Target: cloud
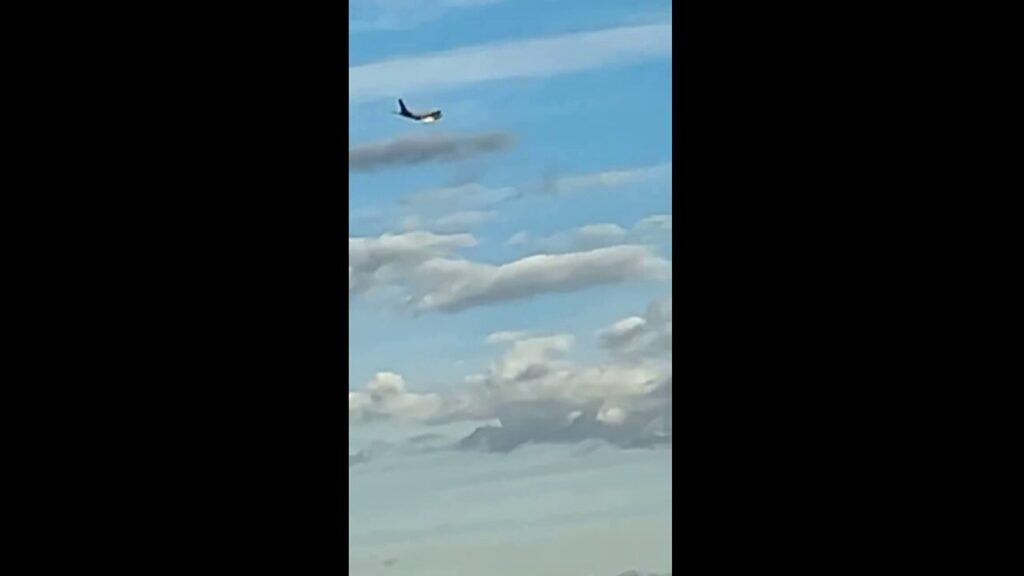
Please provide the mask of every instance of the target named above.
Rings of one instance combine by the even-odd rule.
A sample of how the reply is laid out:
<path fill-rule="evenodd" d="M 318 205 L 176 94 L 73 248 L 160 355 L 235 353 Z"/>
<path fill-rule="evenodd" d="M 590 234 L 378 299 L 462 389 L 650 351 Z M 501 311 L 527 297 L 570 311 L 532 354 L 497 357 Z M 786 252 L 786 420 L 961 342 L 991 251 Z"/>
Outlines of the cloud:
<path fill-rule="evenodd" d="M 489 452 L 507 453 L 528 444 L 576 444 L 597 439 L 621 448 L 646 448 L 670 444 L 670 437 L 658 430 L 657 413 L 650 411 L 638 411 L 627 413 L 620 408 L 576 410 L 574 418 L 568 419 L 565 415 L 565 406 L 552 402 L 503 407 L 500 418 L 501 426 L 480 426 L 473 433 L 459 441 L 458 448 Z"/>
<path fill-rule="evenodd" d="M 451 258 L 434 258 L 418 265 L 411 275 L 409 287 L 411 291 L 405 302 L 406 307 L 416 313 L 432 311 L 456 312 L 472 307 L 525 299 L 547 293 L 576 291 L 596 286 L 648 278 L 667 279 L 671 270 L 671 264 L 656 254 L 647 246 L 621 245 L 587 251 L 548 255 L 534 255 L 500 265 L 496 265 Z"/>
<path fill-rule="evenodd" d="M 428 218 L 416 215 L 407 216 L 402 222 L 403 227 L 409 230 L 427 230 L 442 233 L 465 232 L 472 230 L 488 222 L 498 216 L 496 211 L 466 210 L 460 211 L 434 218 Z"/>
<path fill-rule="evenodd" d="M 463 384 L 442 394 L 418 394 L 408 391 L 402 378 L 393 374 L 380 374 L 362 390 L 350 393 L 350 415 L 355 423 L 366 419 L 366 415 L 415 421 L 430 425 L 464 422 L 494 422 L 479 426 L 453 446 L 458 449 L 509 452 L 529 443 L 580 443 L 597 440 L 625 448 L 642 448 L 671 443 L 672 417 L 672 378 L 670 349 L 659 346 L 637 347 L 628 354 L 614 354 L 606 361 L 593 364 L 577 364 L 569 358 L 576 339 L 568 334 L 539 335 L 518 331 L 492 333 L 486 340 L 501 351 L 486 370 L 466 376 Z M 659 334 L 671 338 L 671 305 L 667 298 L 652 303 L 645 314 L 647 324 L 658 326 Z M 626 341 L 616 341 L 615 347 L 628 345 Z"/>
<path fill-rule="evenodd" d="M 568 195 L 586 191 L 617 188 L 667 179 L 671 181 L 673 170 L 673 166 L 671 162 L 641 167 L 606 170 L 598 172 L 575 175 L 561 176 L 553 170 L 547 174 L 538 192 L 547 194 L 563 194 Z"/>
<path fill-rule="evenodd" d="M 378 237 L 357 237 L 349 238 L 349 293 L 368 290 L 375 286 L 399 280 L 403 271 L 435 257 L 449 253 L 457 249 L 475 246 L 477 242 L 473 236 L 466 234 L 440 235 L 423 231 L 415 231 L 402 234 L 385 234 Z"/>
<path fill-rule="evenodd" d="M 494 132 L 474 135 L 437 134 L 427 135 L 405 136 L 387 141 L 350 147 L 348 160 L 350 172 L 369 172 L 385 167 L 403 166 L 433 162 L 452 162 L 490 153 L 499 152 L 510 147 L 514 141 L 509 133 Z"/>
<path fill-rule="evenodd" d="M 623 245 L 555 255 L 534 255 L 502 264 L 482 263 L 452 256 L 455 250 L 476 245 L 476 239 L 470 234 L 442 235 L 421 231 L 402 234 L 386 234 L 380 237 L 349 238 L 349 295 L 380 289 L 392 289 L 402 294 L 400 307 L 415 314 L 430 312 L 458 312 L 472 307 L 525 299 L 552 292 L 569 292 L 609 284 L 641 279 L 667 279 L 671 273 L 671 264 L 647 246 Z"/>
<path fill-rule="evenodd" d="M 525 331 L 501 331 L 490 334 L 486 339 L 485 342 L 489 344 L 497 344 L 515 342 L 526 338 L 530 336 L 530 333 Z"/>
<path fill-rule="evenodd" d="M 629 231 L 614 223 L 604 223 L 585 225 L 574 229 L 535 239 L 532 243 L 535 251 L 546 253 L 559 253 L 592 249 L 621 244 L 643 244 L 665 238 L 665 234 L 671 234 L 672 215 L 656 215 L 640 219 Z M 529 237 L 524 230 L 515 234 L 506 241 L 506 245 L 527 245 Z"/>
<path fill-rule="evenodd" d="M 403 197 L 401 203 L 406 206 L 420 208 L 445 209 L 451 210 L 460 208 L 473 209 L 485 209 L 492 208 L 514 197 L 519 193 L 514 187 L 492 188 L 486 187 L 476 182 L 466 182 L 455 185 L 437 188 L 416 192 Z"/>
<path fill-rule="evenodd" d="M 438 413 L 442 406 L 442 399 L 437 394 L 418 394 L 407 391 L 404 378 L 397 374 L 389 372 L 379 372 L 361 391 L 349 391 L 349 421 L 358 421 L 382 418 L 426 419 Z"/>
<path fill-rule="evenodd" d="M 519 189 L 516 198 L 527 196 L 571 196 L 583 193 L 610 190 L 659 182 L 672 189 L 673 164 L 668 162 L 654 165 L 607 169 L 595 172 L 576 174 L 561 174 L 557 168 L 548 168 L 539 183 Z"/>
<path fill-rule="evenodd" d="M 391 31 L 408 30 L 439 19 L 450 10 L 461 8 L 480 7 L 499 3 L 505 0 L 350 0 L 349 5 L 350 16 L 348 24 L 350 33 L 373 31 Z"/>
<path fill-rule="evenodd" d="M 450 89 L 483 82 L 507 79 L 548 77 L 655 58 L 670 58 L 672 51 L 672 24 L 656 24 L 622 27 L 548 37 L 485 44 L 416 56 L 401 57 L 349 67 L 349 102 L 354 103 L 379 98 L 394 98 L 400 95 Z"/>
<path fill-rule="evenodd" d="M 672 231 L 672 215 L 654 215 L 640 220 L 636 225 L 636 229 L 641 230 Z"/>
<path fill-rule="evenodd" d="M 670 354 L 672 347 L 672 297 L 666 297 L 650 304 L 643 316 L 634 316 L 621 320 L 599 332 L 598 338 L 604 348 L 619 356 L 653 356 Z"/>
<path fill-rule="evenodd" d="M 528 196 L 569 196 L 597 190 L 612 190 L 667 179 L 671 187 L 672 162 L 668 163 L 569 175 L 559 175 L 549 170 L 540 183 L 517 187 L 488 188 L 479 183 L 473 176 L 448 186 L 416 192 L 401 199 L 401 204 L 408 209 L 442 211 L 469 210 L 491 210 L 502 204 L 515 201 Z M 644 222 L 644 228 L 657 229 L 658 221 Z"/>
<path fill-rule="evenodd" d="M 509 237 L 505 244 L 505 245 L 510 246 L 517 246 L 525 244 L 528 242 L 530 237 L 528 233 L 524 231 L 521 231 L 516 233 Z"/>

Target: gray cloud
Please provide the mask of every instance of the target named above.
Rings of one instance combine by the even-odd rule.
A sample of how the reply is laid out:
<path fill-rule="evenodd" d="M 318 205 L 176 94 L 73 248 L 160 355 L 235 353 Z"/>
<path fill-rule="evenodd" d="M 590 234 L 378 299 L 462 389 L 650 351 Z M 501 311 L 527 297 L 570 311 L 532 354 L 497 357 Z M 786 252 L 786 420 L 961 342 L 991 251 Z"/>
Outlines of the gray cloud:
<path fill-rule="evenodd" d="M 602 409 L 599 402 L 593 402 L 582 408 L 555 401 L 549 401 L 506 405 L 502 407 L 498 426 L 481 426 L 472 433 L 458 442 L 460 448 L 491 452 L 507 453 L 529 443 L 541 443 L 573 444 L 593 440 L 601 440 L 609 444 L 623 448 L 647 448 L 670 443 L 670 425 L 664 420 L 664 407 L 626 413 L 616 408 Z"/>
<path fill-rule="evenodd" d="M 349 102 L 354 103 L 379 98 L 392 98 L 398 95 L 448 89 L 484 82 L 514 78 L 547 77 L 657 58 L 670 58 L 672 53 L 672 24 L 660 23 L 648 25 L 632 26 L 546 37 L 486 44 L 421 55 L 396 58 L 349 67 Z"/>
<path fill-rule="evenodd" d="M 405 166 L 430 162 L 450 162 L 468 159 L 477 156 L 501 151 L 510 147 L 514 140 L 509 133 L 494 132 L 481 134 L 469 135 L 441 134 L 406 136 L 383 142 L 360 145 L 349 149 L 349 171 L 360 172 L 372 171 L 385 167 Z"/>
<path fill-rule="evenodd" d="M 354 454 L 349 454 L 348 461 L 349 468 L 350 467 L 367 462 L 369 459 L 369 454 L 364 451 L 360 451 Z"/>
<path fill-rule="evenodd" d="M 599 332 L 598 337 L 603 347 L 616 355 L 637 356 L 649 356 L 670 354 L 672 347 L 672 297 L 666 297 L 650 304 L 643 316 L 634 316 L 626 318 Z"/>

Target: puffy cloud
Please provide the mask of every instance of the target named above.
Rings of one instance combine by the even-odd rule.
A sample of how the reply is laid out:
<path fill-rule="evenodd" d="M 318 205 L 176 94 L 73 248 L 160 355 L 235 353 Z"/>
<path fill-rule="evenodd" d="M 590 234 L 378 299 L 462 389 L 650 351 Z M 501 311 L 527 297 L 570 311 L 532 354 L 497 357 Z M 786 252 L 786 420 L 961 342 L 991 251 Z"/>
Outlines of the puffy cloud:
<path fill-rule="evenodd" d="M 490 335 L 486 341 L 502 350 L 485 371 L 467 376 L 463 386 L 443 395 L 410 393 L 399 375 L 380 373 L 364 390 L 350 393 L 350 414 L 417 420 L 427 424 L 491 421 L 495 423 L 480 426 L 457 443 L 457 448 L 506 452 L 528 443 L 577 443 L 595 439 L 623 447 L 645 447 L 671 443 L 672 415 L 672 390 L 671 361 L 660 339 L 671 336 L 671 301 L 667 299 L 650 304 L 645 315 L 631 322 L 620 321 L 601 333 L 601 342 L 617 353 L 612 360 L 590 365 L 574 363 L 568 358 L 576 340 L 569 334 L 534 335 L 526 332 L 499 332 Z M 619 339 L 608 339 L 613 332 Z"/>
<path fill-rule="evenodd" d="M 387 141 L 362 145 L 350 148 L 348 160 L 349 171 L 364 172 L 386 167 L 402 166 L 432 162 L 449 162 L 468 159 L 472 157 L 504 150 L 512 146 L 513 138 L 508 133 L 484 133 L 486 134 L 466 135 L 440 134 L 405 136 Z"/>
<path fill-rule="evenodd" d="M 384 418 L 427 419 L 437 414 L 441 408 L 442 400 L 437 394 L 418 394 L 407 391 L 403 376 L 389 372 L 379 372 L 361 391 L 349 391 L 349 417 L 352 422 L 368 419 Z"/>

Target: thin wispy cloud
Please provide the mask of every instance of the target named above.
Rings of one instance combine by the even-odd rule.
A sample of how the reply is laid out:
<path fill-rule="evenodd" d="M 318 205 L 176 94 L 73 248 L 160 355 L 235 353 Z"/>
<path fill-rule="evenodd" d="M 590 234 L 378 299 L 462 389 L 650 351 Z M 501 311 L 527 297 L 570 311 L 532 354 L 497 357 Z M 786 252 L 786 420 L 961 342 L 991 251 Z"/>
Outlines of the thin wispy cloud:
<path fill-rule="evenodd" d="M 451 10 L 465 8 L 477 8 L 500 3 L 506 0 L 350 0 L 349 5 L 350 16 L 348 24 L 350 33 L 377 31 L 395 31 L 408 30 L 438 20 Z"/>
<path fill-rule="evenodd" d="M 350 147 L 348 160 L 349 171 L 362 172 L 371 171 L 387 167 L 396 167 L 434 162 L 452 162 L 490 153 L 498 152 L 510 147 L 514 141 L 509 133 L 494 132 L 490 133 L 465 135 L 445 134 L 406 136 L 386 141 Z"/>
<path fill-rule="evenodd" d="M 405 94 L 442 90 L 502 79 L 547 77 L 657 58 L 670 58 L 672 51 L 672 24 L 655 24 L 614 28 L 556 36 L 485 44 L 417 56 L 402 57 L 349 67 L 349 102 L 353 103 L 378 98 L 392 98 Z"/>
<path fill-rule="evenodd" d="M 496 217 L 497 213 L 493 211 L 474 211 L 460 211 L 448 214 L 435 218 L 430 218 L 414 215 L 403 218 L 402 225 L 408 231 L 419 230 L 441 233 L 449 233 L 468 232 L 483 225 Z"/>
<path fill-rule="evenodd" d="M 560 253 L 591 249 L 628 243 L 641 244 L 663 241 L 670 238 L 672 230 L 672 216 L 668 214 L 657 214 L 640 219 L 630 230 L 613 223 L 599 223 L 586 225 L 544 237 L 531 238 L 528 232 L 522 231 L 515 233 L 504 243 L 508 246 L 524 246 L 530 244 L 535 251 L 542 253 Z"/>
<path fill-rule="evenodd" d="M 555 171 L 551 171 L 544 180 L 538 192 L 549 194 L 573 194 L 586 191 L 617 188 L 632 185 L 636 185 L 666 179 L 670 182 L 672 177 L 672 162 L 655 165 L 631 168 L 612 169 L 598 172 L 574 175 L 558 175 Z"/>
<path fill-rule="evenodd" d="M 592 191 L 609 190 L 658 182 L 664 182 L 671 188 L 672 162 L 653 165 L 611 169 L 590 173 L 561 175 L 552 170 L 538 183 L 491 188 L 476 182 L 470 182 L 419 191 L 403 196 L 401 205 L 411 208 L 429 207 L 450 210 L 488 210 L 508 202 L 512 202 L 528 196 L 539 195 L 560 195 L 569 196 Z"/>

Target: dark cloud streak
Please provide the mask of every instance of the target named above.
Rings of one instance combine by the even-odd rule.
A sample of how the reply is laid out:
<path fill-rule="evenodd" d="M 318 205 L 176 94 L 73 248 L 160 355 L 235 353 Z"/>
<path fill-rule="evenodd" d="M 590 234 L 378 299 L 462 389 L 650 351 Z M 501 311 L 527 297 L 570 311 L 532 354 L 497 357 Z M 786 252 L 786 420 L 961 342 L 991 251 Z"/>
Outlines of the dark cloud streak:
<path fill-rule="evenodd" d="M 514 140 L 511 134 L 500 132 L 471 135 L 438 134 L 427 136 L 406 136 L 387 141 L 357 146 L 349 149 L 349 172 L 368 172 L 387 167 L 397 167 L 434 162 L 453 162 L 502 151 L 510 147 Z"/>

